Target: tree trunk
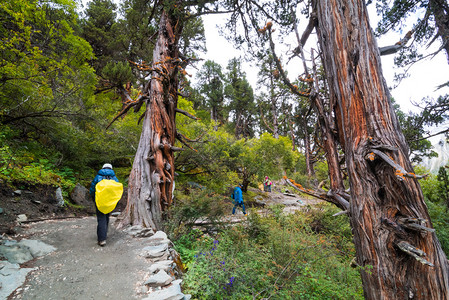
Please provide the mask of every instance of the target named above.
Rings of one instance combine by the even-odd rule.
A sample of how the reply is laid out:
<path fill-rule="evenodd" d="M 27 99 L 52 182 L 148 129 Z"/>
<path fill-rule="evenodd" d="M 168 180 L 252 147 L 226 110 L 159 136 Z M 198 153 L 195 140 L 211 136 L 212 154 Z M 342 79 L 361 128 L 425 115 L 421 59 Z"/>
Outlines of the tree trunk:
<path fill-rule="evenodd" d="M 437 33 L 442 39 L 442 46 L 446 52 L 446 57 L 449 64 L 449 6 L 447 0 L 430 0 L 429 5 L 435 20 L 436 27 L 438 28 Z"/>
<path fill-rule="evenodd" d="M 177 97 L 178 79 L 177 75 L 179 51 L 178 42 L 182 27 L 181 22 L 174 12 L 164 10 L 160 19 L 158 37 L 153 53 L 153 59 L 151 79 L 143 93 L 148 95 L 147 105 L 139 144 L 129 178 L 128 201 L 121 226 L 129 224 L 160 229 L 163 217 L 163 212 L 168 208 L 172 201 L 172 194 L 174 186 L 174 159 L 173 152 L 176 134 L 175 121 L 175 110 L 177 106 Z"/>
<path fill-rule="evenodd" d="M 315 172 L 313 166 L 311 155 L 311 151 L 310 138 L 308 130 L 307 121 L 308 116 L 303 116 L 301 120 L 302 122 L 302 128 L 304 136 L 304 148 L 306 164 L 306 169 L 307 175 L 309 180 L 312 180 L 315 176 Z M 315 187 L 316 186 L 316 182 L 314 182 Z"/>
<path fill-rule="evenodd" d="M 335 100 L 340 113 L 335 116 L 341 124 L 344 141 L 344 146 L 351 191 L 350 214 L 358 265 L 363 266 L 361 270 L 365 296 L 368 299 L 448 299 L 448 265 L 446 257 L 435 234 L 431 232 L 414 230 L 403 220 L 408 218 L 423 219 L 428 221 L 426 226 L 431 227 L 430 220 L 419 184 L 411 174 L 403 174 L 394 168 L 394 163 L 388 161 L 388 156 L 407 171 L 412 173 L 412 167 L 407 155 L 407 146 L 390 103 L 390 96 L 382 75 L 377 45 L 370 27 L 364 0 L 315 0 L 318 19 L 317 29 L 331 95 Z M 381 155 L 366 157 L 374 150 L 379 150 L 387 154 L 386 159 Z M 416 253 L 420 253 L 417 248 L 427 254 L 424 258 Z"/>
<path fill-rule="evenodd" d="M 276 96 L 274 90 L 274 86 L 273 75 L 270 75 L 270 93 L 271 111 L 273 119 L 273 136 L 275 139 L 279 139 L 278 117 L 277 114 L 277 103 Z"/>

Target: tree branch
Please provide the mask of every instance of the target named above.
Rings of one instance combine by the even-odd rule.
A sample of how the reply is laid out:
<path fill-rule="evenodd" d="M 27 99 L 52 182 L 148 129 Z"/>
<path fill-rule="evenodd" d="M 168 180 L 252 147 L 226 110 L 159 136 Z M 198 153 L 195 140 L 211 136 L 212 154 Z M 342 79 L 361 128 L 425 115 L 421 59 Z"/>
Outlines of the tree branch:
<path fill-rule="evenodd" d="M 376 155 L 383 159 L 386 163 L 393 167 L 396 171 L 395 175 L 397 176 L 399 180 L 403 180 L 405 176 L 406 177 L 418 179 L 420 179 L 424 178 L 428 176 L 428 174 L 422 175 L 415 175 L 417 174 L 407 172 L 403 167 L 392 160 L 389 156 L 384 153 L 380 151 L 375 149 L 371 149 L 372 152 L 366 155 L 366 159 L 373 161 L 374 161 Z"/>
<path fill-rule="evenodd" d="M 175 112 L 180 113 L 190 118 L 195 120 L 199 120 L 200 119 L 195 116 L 189 113 L 188 112 L 178 108 L 175 108 Z"/>

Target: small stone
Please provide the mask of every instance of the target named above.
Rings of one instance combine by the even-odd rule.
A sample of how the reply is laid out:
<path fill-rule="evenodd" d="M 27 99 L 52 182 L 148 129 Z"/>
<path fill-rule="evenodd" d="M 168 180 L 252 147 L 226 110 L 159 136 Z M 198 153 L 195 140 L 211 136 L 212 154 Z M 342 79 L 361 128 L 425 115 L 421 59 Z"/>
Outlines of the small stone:
<path fill-rule="evenodd" d="M 37 204 L 41 204 L 41 201 L 36 200 L 32 199 L 34 200 L 30 200 L 34 203 Z"/>
<path fill-rule="evenodd" d="M 149 273 L 152 274 L 157 272 L 161 270 L 163 270 L 167 272 L 173 268 L 173 261 L 171 260 L 164 260 L 162 261 L 158 261 L 152 264 L 149 268 Z"/>
<path fill-rule="evenodd" d="M 165 253 L 166 255 L 168 251 L 168 244 L 160 244 L 162 245 L 150 246 L 146 247 L 141 250 L 144 252 L 143 256 L 145 256 L 147 258 L 155 258 L 163 256 Z"/>
<path fill-rule="evenodd" d="M 25 214 L 20 214 L 21 215 L 18 215 L 16 220 L 19 224 L 20 223 L 27 221 L 28 218 L 27 217 Z"/>
<path fill-rule="evenodd" d="M 0 214 L 4 212 L 3 208 L 0 208 Z"/>
<path fill-rule="evenodd" d="M 15 190 L 13 193 L 13 195 L 21 195 L 22 193 L 22 191 L 20 190 Z"/>
<path fill-rule="evenodd" d="M 149 286 L 152 287 L 161 287 L 166 286 L 172 282 L 173 280 L 173 278 L 167 274 L 164 270 L 160 270 L 159 272 L 151 276 L 150 277 L 144 284 Z"/>
<path fill-rule="evenodd" d="M 57 202 L 57 204 L 60 208 L 61 207 L 64 205 L 64 201 L 62 193 L 62 191 L 61 187 L 58 187 L 56 190 L 55 194 Z"/>
<path fill-rule="evenodd" d="M 185 295 L 181 292 L 180 282 L 181 284 L 182 280 L 176 280 L 172 282 L 170 286 L 164 289 L 151 293 L 148 297 L 143 299 L 144 300 L 156 300 L 165 299 L 176 300 L 180 300 L 184 299 Z"/>

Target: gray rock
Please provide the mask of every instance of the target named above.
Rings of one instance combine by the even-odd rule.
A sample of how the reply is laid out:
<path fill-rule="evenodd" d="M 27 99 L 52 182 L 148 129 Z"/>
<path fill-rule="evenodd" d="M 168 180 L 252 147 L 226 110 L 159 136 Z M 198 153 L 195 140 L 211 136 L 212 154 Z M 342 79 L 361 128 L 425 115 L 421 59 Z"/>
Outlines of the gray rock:
<path fill-rule="evenodd" d="M 149 277 L 149 278 L 144 284 L 149 286 L 152 287 L 162 287 L 166 286 L 172 282 L 173 280 L 174 279 L 163 270 L 160 270 L 159 272 Z"/>
<path fill-rule="evenodd" d="M 154 234 L 154 231 L 150 228 L 145 228 L 140 225 L 136 225 L 126 228 L 124 231 L 131 235 L 135 237 L 143 237 L 150 236 Z"/>
<path fill-rule="evenodd" d="M 16 222 L 21 223 L 27 221 L 28 218 L 27 217 L 25 214 L 21 214 L 17 216 L 16 221 Z"/>
<path fill-rule="evenodd" d="M 8 261 L 12 263 L 16 263 L 21 264 L 26 262 L 34 258 L 45 255 L 52 252 L 56 250 L 53 246 L 49 245 L 37 240 L 28 240 L 24 239 L 23 241 L 17 242 L 13 240 L 2 240 L 0 246 L 0 257 L 4 257 Z"/>
<path fill-rule="evenodd" d="M 64 200 L 63 198 L 61 186 L 60 188 L 59 186 L 56 190 L 55 195 L 57 201 L 57 205 L 60 207 L 62 207 L 64 204 Z"/>
<path fill-rule="evenodd" d="M 4 212 L 3 208 L 0 208 L 0 214 L 2 214 Z"/>
<path fill-rule="evenodd" d="M 184 299 L 185 295 L 181 292 L 180 282 L 181 284 L 182 280 L 176 280 L 172 282 L 172 283 L 169 287 L 152 293 L 146 298 L 142 299 L 145 300 L 180 300 Z"/>
<path fill-rule="evenodd" d="M 149 245 L 168 244 L 170 243 L 170 241 L 167 237 L 166 233 L 162 231 L 157 231 L 156 233 L 149 238 L 148 238 L 147 242 Z"/>
<path fill-rule="evenodd" d="M 10 294 L 19 287 L 23 285 L 25 281 L 27 274 L 31 271 L 36 269 L 34 268 L 20 268 L 19 264 L 14 264 L 7 261 L 0 261 L 0 281 L 1 285 L 0 290 L 0 299 L 7 299 Z"/>
<path fill-rule="evenodd" d="M 17 264 L 21 264 L 26 262 L 34 258 L 31 253 L 29 249 L 27 249 L 23 248 L 16 244 L 14 245 L 7 246 L 3 245 L 0 245 L 0 256 L 5 258 L 9 262 Z"/>
<path fill-rule="evenodd" d="M 90 194 L 88 189 L 80 184 L 78 182 L 70 194 L 70 198 L 73 203 L 84 207 L 94 207 L 93 202 Z"/>
<path fill-rule="evenodd" d="M 20 190 L 15 190 L 13 193 L 13 195 L 21 195 L 22 193 L 22 191 Z"/>
<path fill-rule="evenodd" d="M 167 272 L 171 270 L 173 267 L 173 261 L 171 260 L 165 260 L 161 261 L 158 261 L 152 264 L 148 270 L 150 274 L 152 274 L 157 272 L 161 270 L 163 270 Z"/>
<path fill-rule="evenodd" d="M 17 243 L 20 247 L 27 247 L 33 257 L 37 257 L 42 256 L 48 254 L 57 250 L 58 249 L 41 241 L 37 240 L 30 240 L 24 239 Z"/>
<path fill-rule="evenodd" d="M 147 258 L 157 258 L 163 256 L 163 255 L 168 253 L 168 244 L 164 244 L 166 243 L 158 245 L 145 247 L 142 249 L 143 255 L 141 255 Z"/>

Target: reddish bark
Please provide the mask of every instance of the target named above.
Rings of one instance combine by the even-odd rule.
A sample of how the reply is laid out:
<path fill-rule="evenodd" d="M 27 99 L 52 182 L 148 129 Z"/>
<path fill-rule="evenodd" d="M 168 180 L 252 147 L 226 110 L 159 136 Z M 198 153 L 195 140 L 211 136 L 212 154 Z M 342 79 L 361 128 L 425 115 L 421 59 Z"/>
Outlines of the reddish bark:
<path fill-rule="evenodd" d="M 153 53 L 153 59 L 151 81 L 144 93 L 148 95 L 147 104 L 140 141 L 129 178 L 128 203 L 120 225 L 131 224 L 160 229 L 164 211 L 168 208 L 172 201 L 172 193 L 174 185 L 174 158 L 173 153 L 176 134 L 175 122 L 177 99 L 179 57 L 178 42 L 182 27 L 179 17 L 173 12 L 163 10 L 159 25 L 159 31 L 157 41 Z"/>
<path fill-rule="evenodd" d="M 372 269 L 362 270 L 362 279 L 366 299 L 448 299 L 448 265 L 446 257 L 435 234 L 411 230 L 401 222 L 402 218 L 420 218 L 428 221 L 426 226 L 431 227 L 430 220 L 418 181 L 413 178 L 399 178 L 390 164 L 376 156 L 372 161 L 365 158 L 372 149 L 380 149 L 391 157 L 397 163 L 410 172 L 412 167 L 407 154 L 407 146 L 390 103 L 390 96 L 382 75 L 377 45 L 370 26 L 364 0 L 315 0 L 318 19 L 317 29 L 331 95 L 335 99 L 338 110 L 336 117 L 341 125 L 341 133 L 344 139 L 346 163 L 350 182 L 351 194 L 350 218 L 353 229 L 358 264 L 363 267 L 372 266 Z M 400 249 L 405 242 L 426 253 L 425 259 L 434 266 L 425 265 Z"/>

